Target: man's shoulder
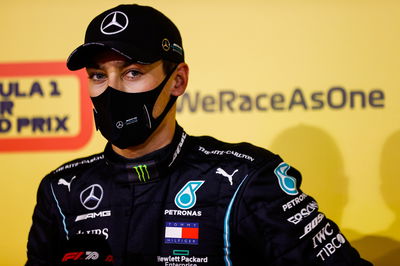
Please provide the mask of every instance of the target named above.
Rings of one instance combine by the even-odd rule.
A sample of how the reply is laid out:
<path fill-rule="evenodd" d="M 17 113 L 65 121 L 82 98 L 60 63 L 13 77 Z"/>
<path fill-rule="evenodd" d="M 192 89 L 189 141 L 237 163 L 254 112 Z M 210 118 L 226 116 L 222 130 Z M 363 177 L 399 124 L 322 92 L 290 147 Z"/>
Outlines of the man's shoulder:
<path fill-rule="evenodd" d="M 101 163 L 104 159 L 103 153 L 100 153 L 80 158 L 67 162 L 63 164 L 59 167 L 49 173 L 41 180 L 38 193 L 42 193 L 50 195 L 53 188 L 57 188 L 58 187 L 53 185 L 61 184 L 69 187 L 71 182 L 78 176 L 81 176 L 82 173 L 93 167 L 96 167 L 98 163 Z"/>
<path fill-rule="evenodd" d="M 246 142 L 231 143 L 219 140 L 213 137 L 209 136 L 191 136 L 191 146 L 194 151 L 201 156 L 207 158 L 219 160 L 229 160 L 236 161 L 234 160 L 245 162 L 252 164 L 259 164 L 257 163 L 273 160 L 279 156 L 268 150 L 250 143 Z"/>
<path fill-rule="evenodd" d="M 50 172 L 48 176 L 51 177 L 58 176 L 84 170 L 88 168 L 94 167 L 96 164 L 104 160 L 104 153 L 102 152 L 100 153 L 94 154 L 89 156 L 78 158 L 65 163 L 60 166 L 54 170 Z"/>

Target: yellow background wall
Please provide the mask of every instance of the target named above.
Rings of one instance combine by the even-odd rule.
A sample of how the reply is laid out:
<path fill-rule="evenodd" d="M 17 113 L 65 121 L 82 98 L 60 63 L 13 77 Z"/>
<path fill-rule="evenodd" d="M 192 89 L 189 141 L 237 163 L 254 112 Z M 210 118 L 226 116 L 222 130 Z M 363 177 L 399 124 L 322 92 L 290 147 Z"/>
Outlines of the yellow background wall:
<path fill-rule="evenodd" d="M 181 101 L 178 121 L 192 135 L 208 134 L 229 142 L 248 141 L 278 153 L 290 164 L 299 169 L 303 175 L 303 190 L 317 198 L 323 211 L 340 225 L 346 235 L 360 251 L 362 255 L 380 265 L 396 265 L 400 259 L 400 179 L 397 172 L 400 147 L 400 74 L 400 2 L 385 0 L 345 0 L 329 1 L 305 0 L 193 1 L 172 0 L 168 1 L 137 1 L 158 8 L 173 20 L 181 30 L 187 60 L 191 71 L 187 99 L 195 110 L 191 111 L 187 101 Z M 2 2 L 0 10 L 0 66 L 7 67 L 9 63 L 19 63 L 23 69 L 27 63 L 63 62 L 74 48 L 82 43 L 86 26 L 95 15 L 115 5 L 129 1 L 90 0 L 86 1 L 9 0 Z M 0 265 L 22 265 L 26 258 L 26 242 L 38 184 L 43 176 L 62 163 L 75 158 L 101 151 L 105 143 L 100 134 L 94 133 L 80 148 L 24 151 L 19 145 L 18 151 L 0 151 L 0 222 Z M 66 75 L 53 77 L 61 84 L 62 98 L 56 98 L 11 99 L 15 104 L 13 116 L 36 114 L 44 115 L 69 114 L 69 132 L 37 133 L 0 132 L 0 144 L 11 138 L 38 140 L 42 137 L 76 136 L 85 125 L 80 125 L 79 78 Z M 358 92 L 372 98 L 363 107 L 357 98 L 352 108 L 350 101 L 350 92 Z M 45 84 L 48 77 L 27 76 L 16 80 L 29 83 L 36 79 Z M 237 96 L 229 105 L 219 98 L 222 91 Z M 327 98 L 330 91 L 332 106 L 339 106 L 344 92 L 347 101 L 342 108 L 330 108 Z M 317 103 L 311 99 L 316 92 L 325 106 L 313 110 Z M 285 102 L 272 104 L 271 96 L 276 94 L 283 95 Z M 5 89 L 11 79 L 0 72 L 0 83 Z M 296 103 L 290 108 L 290 98 L 298 91 L 294 99 Z M 0 111 L 0 119 L 12 117 Z M 251 103 L 244 104 L 242 99 L 251 99 Z M 200 102 L 194 107 L 196 94 Z M 379 98 L 373 91 L 378 91 L 383 97 Z M 0 94 L 0 102 L 8 100 Z M 43 107 L 47 101 L 54 103 Z"/>

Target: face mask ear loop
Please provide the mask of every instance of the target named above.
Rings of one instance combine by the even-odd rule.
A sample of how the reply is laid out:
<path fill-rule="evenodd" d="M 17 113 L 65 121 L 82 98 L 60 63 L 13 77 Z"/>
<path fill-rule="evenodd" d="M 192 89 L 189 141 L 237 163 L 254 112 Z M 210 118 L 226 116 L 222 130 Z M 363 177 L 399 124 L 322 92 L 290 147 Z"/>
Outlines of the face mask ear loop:
<path fill-rule="evenodd" d="M 98 125 L 99 125 L 98 118 L 99 120 L 98 115 L 98 114 L 95 108 L 93 108 L 94 122 L 95 120 L 96 131 L 98 131 L 100 129 Z"/>
<path fill-rule="evenodd" d="M 148 128 L 150 128 L 151 130 L 152 126 L 150 115 L 146 106 L 147 105 L 143 105 L 143 108 L 146 114 L 146 117 L 148 122 L 147 124 Z"/>
<path fill-rule="evenodd" d="M 174 96 L 170 95 L 170 98 L 166 106 L 161 114 L 155 119 L 153 120 L 160 121 L 158 120 L 162 121 L 172 107 L 176 100 L 177 100 L 177 96 Z M 166 84 L 171 77 L 175 70 L 177 69 L 178 65 L 177 63 L 172 70 L 168 73 L 162 82 L 159 86 L 162 86 L 162 88 L 160 92 L 164 89 Z M 146 106 L 144 105 L 145 113 L 146 111 L 148 119 L 149 121 L 149 125 L 151 129 L 151 122 L 150 115 L 148 111 Z"/>

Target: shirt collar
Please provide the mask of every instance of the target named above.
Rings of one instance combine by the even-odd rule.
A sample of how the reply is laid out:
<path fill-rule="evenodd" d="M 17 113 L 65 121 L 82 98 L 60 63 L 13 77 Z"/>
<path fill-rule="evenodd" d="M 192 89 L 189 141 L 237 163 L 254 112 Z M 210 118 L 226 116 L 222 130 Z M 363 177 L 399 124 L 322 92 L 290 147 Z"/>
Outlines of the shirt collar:
<path fill-rule="evenodd" d="M 138 158 L 130 159 L 123 157 L 114 152 L 109 142 L 104 151 L 106 162 L 112 169 L 113 178 L 118 182 L 129 183 L 145 183 L 154 181 L 159 179 L 166 175 L 172 167 L 178 163 L 181 157 L 183 148 L 186 141 L 187 135 L 181 127 L 177 123 L 174 136 L 170 144 L 160 149 Z"/>

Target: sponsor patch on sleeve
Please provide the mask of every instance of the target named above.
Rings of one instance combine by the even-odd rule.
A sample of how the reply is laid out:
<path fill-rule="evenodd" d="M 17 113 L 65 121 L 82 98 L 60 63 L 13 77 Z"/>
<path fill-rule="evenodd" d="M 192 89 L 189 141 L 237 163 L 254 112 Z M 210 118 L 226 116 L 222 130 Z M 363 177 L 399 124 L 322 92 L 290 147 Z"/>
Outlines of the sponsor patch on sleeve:
<path fill-rule="evenodd" d="M 278 178 L 278 182 L 280 187 L 286 194 L 291 195 L 296 195 L 300 192 L 297 189 L 297 180 L 293 177 L 287 174 L 287 173 L 290 168 L 290 166 L 286 163 L 282 162 L 275 168 L 274 172 L 277 178 Z"/>

